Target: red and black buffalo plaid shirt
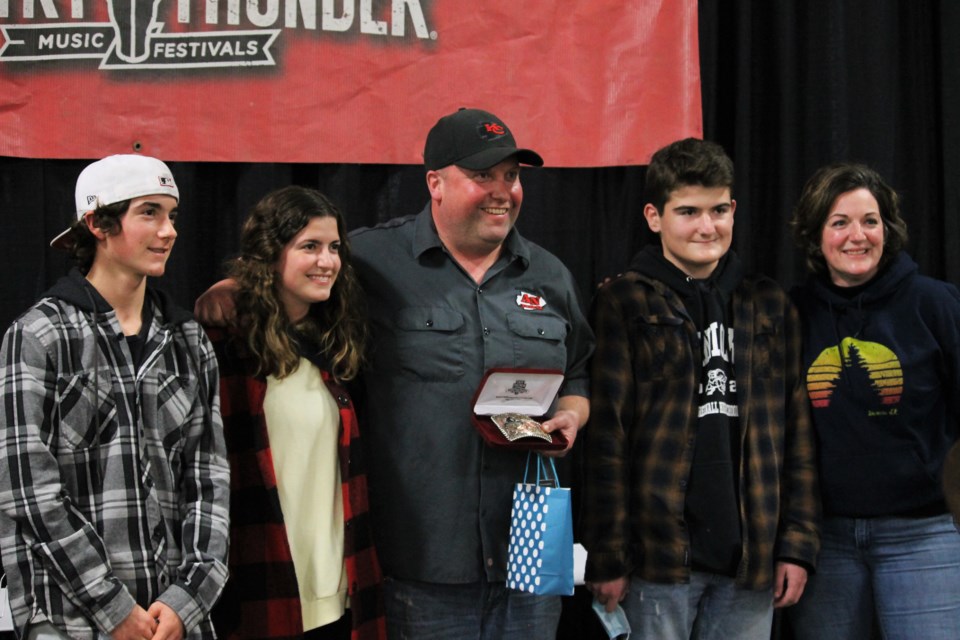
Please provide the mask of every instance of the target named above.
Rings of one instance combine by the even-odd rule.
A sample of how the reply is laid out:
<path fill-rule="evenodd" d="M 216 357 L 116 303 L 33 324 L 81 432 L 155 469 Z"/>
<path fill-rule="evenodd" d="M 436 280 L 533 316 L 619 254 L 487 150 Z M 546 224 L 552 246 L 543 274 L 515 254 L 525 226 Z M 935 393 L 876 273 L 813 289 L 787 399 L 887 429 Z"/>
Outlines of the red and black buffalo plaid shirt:
<path fill-rule="evenodd" d="M 254 362 L 242 353 L 243 349 L 222 330 L 208 329 L 219 360 L 221 403 L 231 476 L 230 576 L 222 596 L 212 612 L 218 636 L 225 639 L 301 638 L 304 634 L 299 591 L 280 504 L 263 405 L 267 385 L 264 378 L 252 375 Z M 352 618 L 352 640 L 380 640 L 386 637 L 381 591 L 382 577 L 373 543 L 368 506 L 366 477 L 357 420 L 352 401 L 344 388 L 335 382 L 329 372 L 321 368 L 323 380 L 339 406 L 340 420 L 339 456 L 343 495 L 344 523 L 344 551 Z"/>

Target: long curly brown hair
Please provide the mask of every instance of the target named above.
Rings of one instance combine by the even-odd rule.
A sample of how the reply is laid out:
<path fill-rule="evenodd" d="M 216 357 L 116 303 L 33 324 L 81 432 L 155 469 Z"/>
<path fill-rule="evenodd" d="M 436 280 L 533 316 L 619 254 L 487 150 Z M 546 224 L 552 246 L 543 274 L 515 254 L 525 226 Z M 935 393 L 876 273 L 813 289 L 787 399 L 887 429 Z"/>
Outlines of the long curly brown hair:
<path fill-rule="evenodd" d="M 344 217 L 328 198 L 318 191 L 298 186 L 289 186 L 269 193 L 255 205 L 243 225 L 241 233 L 241 254 L 229 264 L 228 271 L 240 287 L 236 297 L 237 320 L 247 347 L 259 363 L 258 374 L 285 377 L 297 370 L 300 359 L 297 335 L 318 346 L 323 356 L 329 361 L 331 373 L 339 380 L 350 380 L 356 376 L 360 368 L 367 335 L 363 296 L 352 263 Z M 281 279 L 277 269 L 284 247 L 315 217 L 335 218 L 340 239 L 341 268 L 327 301 L 312 304 L 306 317 L 294 324 L 288 318 L 279 295 Z"/>

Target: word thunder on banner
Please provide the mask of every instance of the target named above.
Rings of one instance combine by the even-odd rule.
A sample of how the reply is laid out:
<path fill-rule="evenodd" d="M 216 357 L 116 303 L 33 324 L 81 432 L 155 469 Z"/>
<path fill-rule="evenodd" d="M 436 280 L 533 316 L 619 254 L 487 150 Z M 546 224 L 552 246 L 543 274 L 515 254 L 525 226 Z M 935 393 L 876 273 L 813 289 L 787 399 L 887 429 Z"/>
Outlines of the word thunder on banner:
<path fill-rule="evenodd" d="M 440 116 L 464 105 L 491 110 L 507 120 L 524 145 L 541 151 L 549 166 L 601 166 L 646 164 L 653 150 L 676 138 L 702 135 L 696 0 L 579 0 L 519 3 L 507 0 L 0 0 L 0 155 L 46 158 L 91 158 L 137 150 L 172 161 L 305 162 L 420 164 L 424 134 Z"/>

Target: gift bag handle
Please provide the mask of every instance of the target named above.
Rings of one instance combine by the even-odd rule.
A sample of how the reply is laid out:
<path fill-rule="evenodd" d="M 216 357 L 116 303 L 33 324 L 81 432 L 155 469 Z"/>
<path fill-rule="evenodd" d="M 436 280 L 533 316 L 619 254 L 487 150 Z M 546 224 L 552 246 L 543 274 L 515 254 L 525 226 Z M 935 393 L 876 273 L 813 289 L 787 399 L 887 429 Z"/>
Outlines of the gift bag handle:
<path fill-rule="evenodd" d="M 528 476 L 531 456 L 536 455 L 537 460 L 536 475 L 536 485 L 541 486 L 541 468 L 543 475 L 543 481 L 549 486 L 558 488 L 560 487 L 558 475 L 555 466 L 554 458 L 550 457 L 544 462 L 544 458 L 541 454 L 530 451 L 528 454 L 525 467 L 524 478 L 524 484 L 528 484 Z"/>

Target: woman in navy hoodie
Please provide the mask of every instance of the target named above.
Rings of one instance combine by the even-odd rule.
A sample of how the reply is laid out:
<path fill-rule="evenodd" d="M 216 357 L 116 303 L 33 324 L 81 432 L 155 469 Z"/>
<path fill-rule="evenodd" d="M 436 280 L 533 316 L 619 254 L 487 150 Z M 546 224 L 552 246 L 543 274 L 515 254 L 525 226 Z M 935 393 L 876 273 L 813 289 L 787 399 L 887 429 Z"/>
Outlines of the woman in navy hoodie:
<path fill-rule="evenodd" d="M 875 171 L 861 165 L 841 164 L 819 169 L 806 184 L 790 224 L 813 276 L 794 295 L 804 323 L 804 363 L 817 438 L 824 518 L 822 548 L 816 575 L 811 577 L 803 597 L 790 614 L 797 639 L 869 639 L 875 621 L 885 639 L 960 639 L 960 534 L 949 513 L 941 485 L 942 466 L 951 444 L 957 440 L 960 411 L 960 292 L 952 285 L 919 275 L 916 263 L 902 251 L 908 236 L 895 193 Z"/>

